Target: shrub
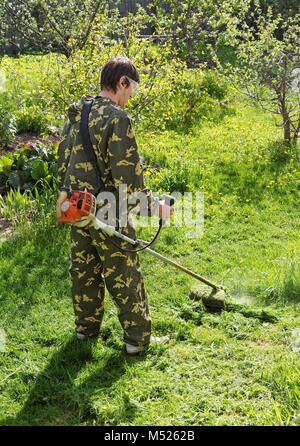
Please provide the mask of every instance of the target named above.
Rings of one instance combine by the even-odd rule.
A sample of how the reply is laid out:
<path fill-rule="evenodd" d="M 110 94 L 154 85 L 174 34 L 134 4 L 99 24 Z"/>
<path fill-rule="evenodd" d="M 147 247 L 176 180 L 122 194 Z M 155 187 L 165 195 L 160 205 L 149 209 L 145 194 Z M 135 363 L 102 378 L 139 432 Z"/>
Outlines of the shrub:
<path fill-rule="evenodd" d="M 181 130 L 185 131 L 187 128 L 193 125 L 198 121 L 202 119 L 219 120 L 225 114 L 232 112 L 225 102 L 228 92 L 228 86 L 224 79 L 219 76 L 217 72 L 209 70 L 205 71 L 198 69 L 189 70 L 177 79 L 176 90 L 172 101 L 169 105 L 170 112 L 167 121 L 167 129 Z"/>
<path fill-rule="evenodd" d="M 38 106 L 34 105 L 26 108 L 22 108 L 16 112 L 16 123 L 18 132 L 42 132 L 47 128 L 48 120 L 44 112 L 40 110 Z"/>

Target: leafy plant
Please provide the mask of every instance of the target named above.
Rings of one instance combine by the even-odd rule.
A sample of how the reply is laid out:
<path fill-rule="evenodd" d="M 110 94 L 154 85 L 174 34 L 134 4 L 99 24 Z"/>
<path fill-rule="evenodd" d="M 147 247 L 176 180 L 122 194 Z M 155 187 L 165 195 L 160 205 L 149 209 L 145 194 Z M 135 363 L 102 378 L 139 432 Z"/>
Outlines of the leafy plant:
<path fill-rule="evenodd" d="M 39 106 L 33 105 L 26 108 L 22 108 L 16 112 L 16 124 L 18 132 L 41 132 L 45 130 L 47 126 L 48 122 L 45 112 L 41 110 Z"/>
<path fill-rule="evenodd" d="M 14 221 L 18 221 L 18 222 L 24 218 L 28 219 L 28 211 L 32 211 L 34 207 L 34 198 L 29 191 L 21 192 L 20 188 L 15 189 L 17 190 L 12 189 L 6 194 L 5 200 L 0 198 L 0 206 L 1 216 L 10 220 Z"/>
<path fill-rule="evenodd" d="M 32 190 L 34 187 L 41 188 L 45 185 L 55 187 L 56 183 L 57 162 L 56 161 L 56 146 L 48 147 L 40 143 L 29 143 L 21 149 L 13 154 L 8 154 L 0 158 L 0 182 L 13 188 L 23 190 Z"/>

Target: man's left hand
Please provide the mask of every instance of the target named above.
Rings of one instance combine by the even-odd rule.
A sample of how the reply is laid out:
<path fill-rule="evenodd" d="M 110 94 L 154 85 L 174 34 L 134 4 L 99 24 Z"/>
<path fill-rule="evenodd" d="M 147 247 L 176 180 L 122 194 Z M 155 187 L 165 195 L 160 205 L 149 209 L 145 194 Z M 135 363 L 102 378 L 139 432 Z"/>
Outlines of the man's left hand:
<path fill-rule="evenodd" d="M 95 221 L 95 216 L 91 215 L 87 216 L 86 216 L 79 218 L 81 219 L 76 219 L 76 221 L 71 225 L 81 228 L 87 228 L 92 227 Z"/>

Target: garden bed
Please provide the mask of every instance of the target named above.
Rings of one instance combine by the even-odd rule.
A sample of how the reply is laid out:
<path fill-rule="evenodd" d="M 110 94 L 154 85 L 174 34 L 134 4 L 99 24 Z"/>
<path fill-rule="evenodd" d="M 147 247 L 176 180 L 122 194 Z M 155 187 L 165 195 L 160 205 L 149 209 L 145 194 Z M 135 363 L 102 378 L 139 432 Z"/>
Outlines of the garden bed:
<path fill-rule="evenodd" d="M 21 133 L 16 136 L 11 142 L 7 148 L 0 148 L 0 156 L 2 156 L 6 153 L 10 152 L 12 153 L 18 150 L 28 143 L 38 143 L 40 142 L 46 145 L 50 145 L 55 144 L 59 142 L 62 136 L 56 135 L 48 135 L 32 132 L 24 132 L 26 133 Z"/>

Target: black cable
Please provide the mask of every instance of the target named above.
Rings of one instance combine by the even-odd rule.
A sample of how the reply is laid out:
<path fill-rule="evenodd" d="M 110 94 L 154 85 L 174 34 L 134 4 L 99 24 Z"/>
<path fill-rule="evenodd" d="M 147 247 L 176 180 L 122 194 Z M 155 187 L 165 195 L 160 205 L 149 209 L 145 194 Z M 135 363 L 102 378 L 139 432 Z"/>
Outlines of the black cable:
<path fill-rule="evenodd" d="M 130 252 L 135 253 L 144 250 L 153 244 L 157 239 L 161 231 L 162 227 L 162 219 L 160 219 L 159 224 L 159 228 L 155 236 L 151 242 L 150 242 L 145 246 L 141 248 L 135 250 L 127 249 L 123 248 L 116 243 L 110 238 L 109 239 L 109 235 L 105 233 L 104 234 L 109 241 L 116 247 L 120 250 L 124 252 Z M 138 241 L 136 241 L 136 244 L 138 244 Z"/>

